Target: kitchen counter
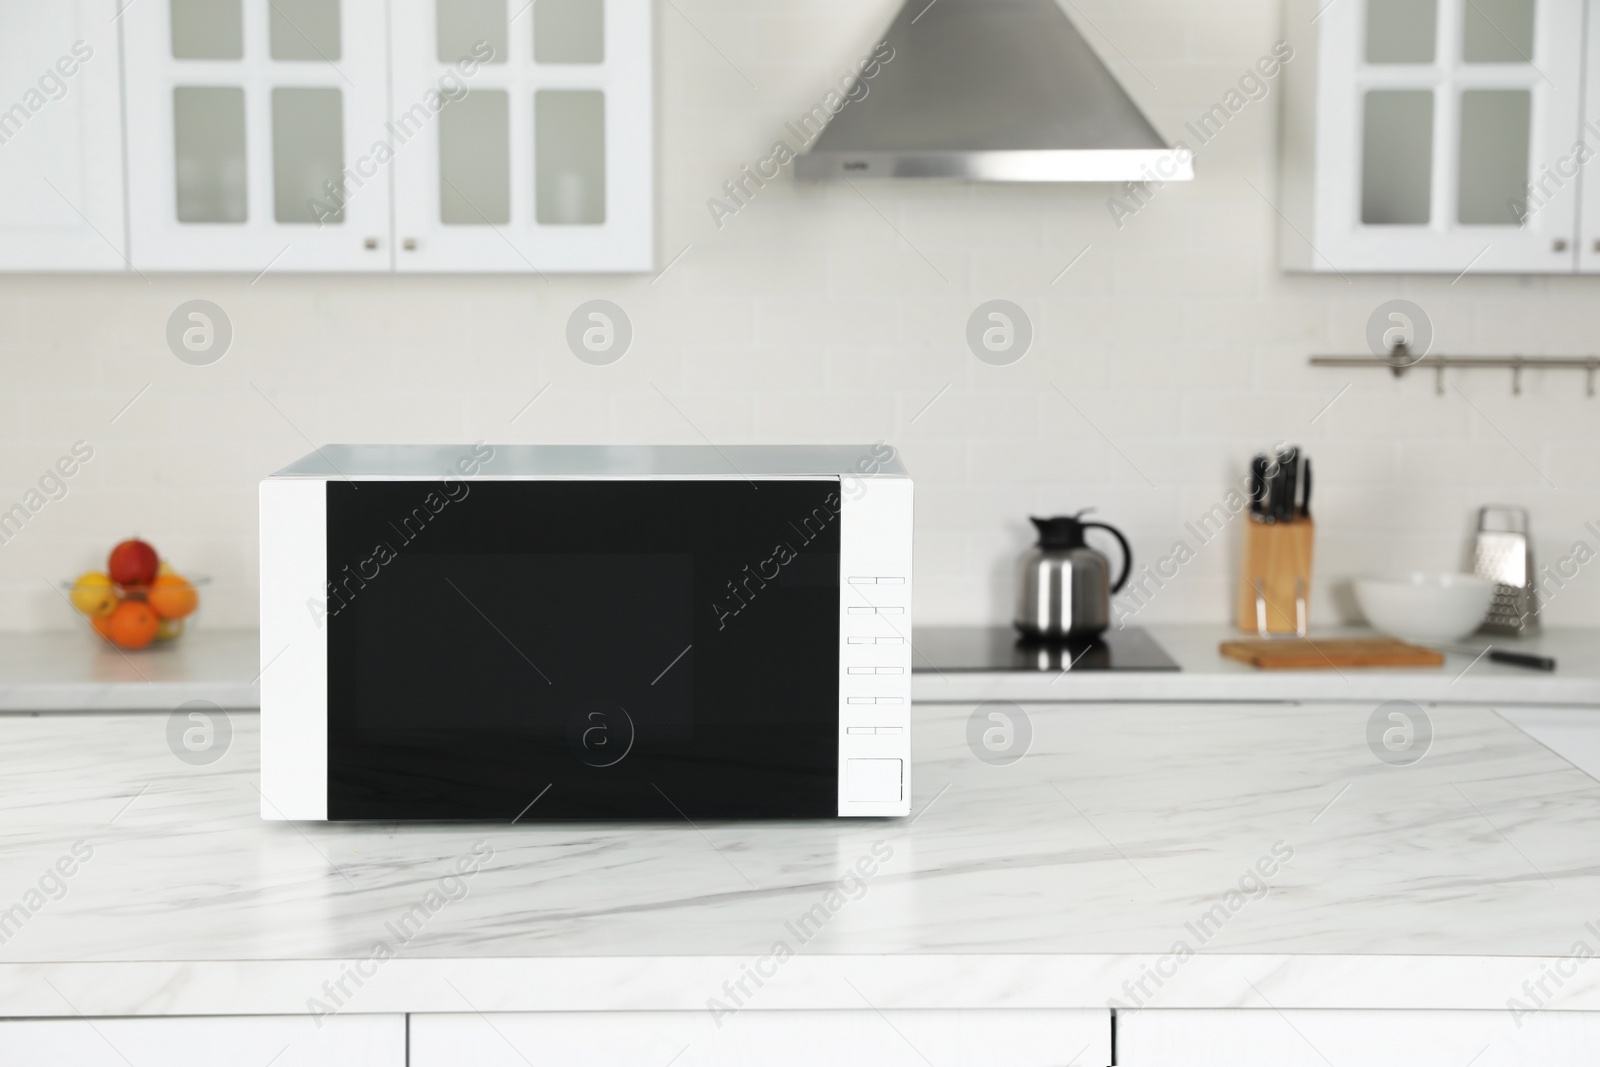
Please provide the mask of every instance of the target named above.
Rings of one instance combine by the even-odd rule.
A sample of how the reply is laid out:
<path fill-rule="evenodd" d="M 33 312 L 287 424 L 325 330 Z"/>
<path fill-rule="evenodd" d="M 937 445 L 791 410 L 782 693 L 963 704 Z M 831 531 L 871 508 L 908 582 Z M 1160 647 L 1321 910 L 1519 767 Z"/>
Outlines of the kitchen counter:
<path fill-rule="evenodd" d="M 257 816 L 257 715 L 234 713 L 226 755 L 204 767 L 182 762 L 168 746 L 165 716 L 1 716 L 0 1002 L 7 1017 L 311 1013 L 354 970 L 339 1006 L 355 1013 L 663 1009 L 702 1012 L 753 966 L 769 974 L 747 1008 L 824 1008 L 1121 1007 L 1499 1008 L 1579 943 L 1600 944 L 1600 785 L 1483 707 L 1434 709 L 1432 750 L 1410 767 L 1382 762 L 1369 747 L 1366 707 L 1034 705 L 1028 753 L 1007 766 L 980 760 L 968 746 L 969 707 L 930 705 L 917 709 L 912 818 L 816 822 L 512 825 L 349 825 L 263 823 Z M 1574 961 L 1547 1006 L 1600 1011 L 1600 961 Z"/>
<path fill-rule="evenodd" d="M 173 643 L 125 652 L 102 640 L 85 625 L 72 631 L 0 635 L 0 711 L 171 710 L 190 700 L 204 700 L 226 708 L 259 708 L 259 637 L 254 629 L 209 629 L 197 625 Z"/>
<path fill-rule="evenodd" d="M 1181 672 L 970 673 L 935 670 L 922 656 L 914 660 L 913 697 L 917 702 L 977 702 L 987 700 L 1101 702 L 1381 701 L 1390 699 L 1495 704 L 1600 705 L 1600 629 L 1557 629 L 1536 638 L 1506 643 L 1508 647 L 1555 656 L 1559 670 L 1548 674 L 1450 654 L 1443 668 L 1428 670 L 1261 671 L 1220 656 L 1218 644 L 1239 635 L 1225 625 L 1152 625 L 1147 632 L 1180 664 Z M 0 711 L 171 710 L 187 700 L 202 699 L 226 708 L 259 708 L 260 638 L 255 630 L 207 630 L 199 627 L 170 647 L 122 653 L 85 632 L 0 635 Z M 1321 636 L 1355 635 L 1365 631 L 1324 631 Z"/>
<path fill-rule="evenodd" d="M 943 670 L 923 656 L 915 657 L 912 692 L 914 701 L 974 702 L 988 700 L 1035 701 L 1350 701 L 1368 703 L 1402 699 L 1425 703 L 1600 705 L 1600 629 L 1566 628 L 1523 639 L 1470 639 L 1468 644 L 1494 643 L 1504 648 L 1555 657 L 1556 672 L 1535 671 L 1451 653 L 1442 667 L 1427 669 L 1333 669 L 1309 671 L 1264 671 L 1224 657 L 1218 651 L 1221 642 L 1242 636 L 1229 625 L 1188 625 L 1147 626 L 1148 633 L 1180 666 L 1179 672 L 1125 671 L 960 672 Z M 1371 630 L 1318 630 L 1312 637 L 1370 636 Z"/>

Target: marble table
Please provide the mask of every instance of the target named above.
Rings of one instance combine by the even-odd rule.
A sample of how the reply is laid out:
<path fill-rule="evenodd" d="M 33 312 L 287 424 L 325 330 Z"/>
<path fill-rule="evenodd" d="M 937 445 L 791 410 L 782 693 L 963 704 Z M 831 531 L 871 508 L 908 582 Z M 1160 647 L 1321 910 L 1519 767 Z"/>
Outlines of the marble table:
<path fill-rule="evenodd" d="M 968 747 L 970 704 L 917 708 L 910 819 L 766 823 L 347 825 L 262 823 L 257 814 L 257 716 L 234 713 L 226 754 L 204 766 L 174 756 L 164 715 L 0 716 L 0 1014 L 39 1017 L 307 1013 L 345 978 L 343 1008 L 364 1012 L 703 1009 L 755 965 L 772 972 L 745 1005 L 760 1008 L 1171 1008 L 1502 1008 L 1545 968 L 1564 961 L 1574 970 L 1543 1006 L 1600 1011 L 1600 962 L 1564 960 L 1579 942 L 1600 947 L 1600 785 L 1483 707 L 1431 708 L 1432 746 L 1410 766 L 1381 760 L 1369 744 L 1369 707 L 1033 705 L 1026 712 L 1031 744 L 1013 763 Z"/>

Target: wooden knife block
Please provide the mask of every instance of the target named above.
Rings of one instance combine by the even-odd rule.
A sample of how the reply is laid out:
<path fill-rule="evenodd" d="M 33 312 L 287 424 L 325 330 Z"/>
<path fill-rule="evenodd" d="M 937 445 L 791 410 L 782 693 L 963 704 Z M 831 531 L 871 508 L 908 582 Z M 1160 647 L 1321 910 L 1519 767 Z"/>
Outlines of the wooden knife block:
<path fill-rule="evenodd" d="M 1251 520 L 1246 522 L 1243 569 L 1241 573 L 1237 603 L 1236 624 L 1241 631 L 1257 634 L 1260 630 L 1257 606 L 1258 591 L 1265 600 L 1265 632 L 1273 634 L 1297 633 L 1300 610 L 1309 615 L 1310 593 L 1315 525 L 1311 518 L 1300 518 L 1290 522 L 1269 524 Z"/>

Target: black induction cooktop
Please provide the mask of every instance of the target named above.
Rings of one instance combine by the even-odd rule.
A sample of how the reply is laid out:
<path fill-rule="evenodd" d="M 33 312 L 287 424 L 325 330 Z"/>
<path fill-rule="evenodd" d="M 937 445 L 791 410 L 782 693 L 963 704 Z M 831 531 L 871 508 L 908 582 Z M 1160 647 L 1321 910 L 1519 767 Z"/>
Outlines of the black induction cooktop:
<path fill-rule="evenodd" d="M 1178 671 L 1180 666 L 1141 628 L 1110 629 L 1095 640 L 1051 643 L 1022 639 L 1016 630 L 1006 627 L 926 627 L 918 627 L 914 634 L 914 671 L 968 672 L 1155 671 Z"/>

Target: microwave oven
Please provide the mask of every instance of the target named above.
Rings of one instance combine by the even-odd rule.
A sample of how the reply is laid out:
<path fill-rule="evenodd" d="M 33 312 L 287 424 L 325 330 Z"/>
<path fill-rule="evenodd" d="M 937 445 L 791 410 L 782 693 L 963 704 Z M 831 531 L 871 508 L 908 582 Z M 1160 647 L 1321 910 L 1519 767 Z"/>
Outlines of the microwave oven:
<path fill-rule="evenodd" d="M 901 816 L 909 813 L 912 538 L 912 481 L 891 446 L 536 446 L 479 444 L 468 446 L 326 446 L 264 480 L 260 487 L 262 817 L 286 820 L 458 820 L 524 822 L 578 819 L 700 819 Z"/>

